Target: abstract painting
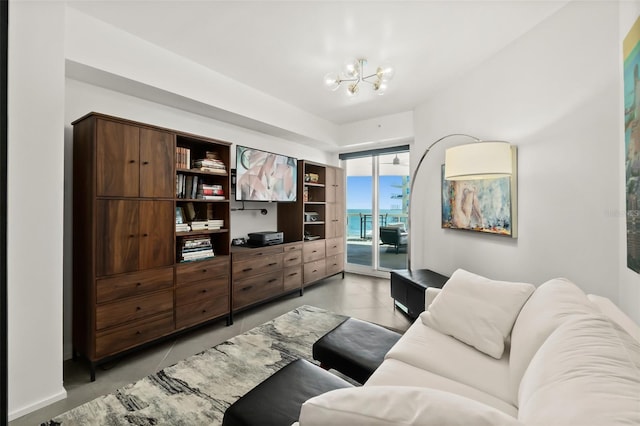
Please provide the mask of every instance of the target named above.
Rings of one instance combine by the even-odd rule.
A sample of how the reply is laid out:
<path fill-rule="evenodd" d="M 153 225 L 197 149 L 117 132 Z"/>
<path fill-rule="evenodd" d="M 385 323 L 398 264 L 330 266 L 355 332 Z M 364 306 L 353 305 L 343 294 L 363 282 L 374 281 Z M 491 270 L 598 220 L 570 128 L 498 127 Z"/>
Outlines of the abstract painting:
<path fill-rule="evenodd" d="M 516 237 L 516 220 L 515 207 L 516 203 L 515 185 L 512 181 L 516 177 L 504 177 L 475 180 L 467 180 L 449 181 L 444 179 L 444 165 L 442 171 L 442 228 L 469 230 L 478 232 Z"/>
<path fill-rule="evenodd" d="M 626 218 L 627 230 L 627 266 L 636 272 L 640 272 L 640 70 L 640 18 L 638 18 L 625 38 L 623 42 L 624 68 L 624 104 L 625 148 Z"/>

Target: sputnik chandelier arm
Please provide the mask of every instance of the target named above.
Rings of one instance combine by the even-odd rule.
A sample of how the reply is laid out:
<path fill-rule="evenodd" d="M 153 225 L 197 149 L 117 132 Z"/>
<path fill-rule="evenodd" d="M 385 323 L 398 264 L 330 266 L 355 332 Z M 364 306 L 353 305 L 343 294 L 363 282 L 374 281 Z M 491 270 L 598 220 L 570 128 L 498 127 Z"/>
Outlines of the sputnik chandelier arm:
<path fill-rule="evenodd" d="M 344 72 L 340 73 L 327 73 L 324 78 L 325 87 L 330 90 L 335 91 L 344 83 L 348 83 L 347 88 L 347 95 L 351 96 L 355 96 L 359 93 L 359 89 L 362 83 L 366 83 L 370 84 L 375 92 L 380 95 L 384 94 L 387 87 L 387 82 L 393 78 L 395 72 L 393 68 L 387 65 L 378 67 L 374 73 L 364 76 L 367 59 L 360 59 L 349 61 L 345 64 Z"/>

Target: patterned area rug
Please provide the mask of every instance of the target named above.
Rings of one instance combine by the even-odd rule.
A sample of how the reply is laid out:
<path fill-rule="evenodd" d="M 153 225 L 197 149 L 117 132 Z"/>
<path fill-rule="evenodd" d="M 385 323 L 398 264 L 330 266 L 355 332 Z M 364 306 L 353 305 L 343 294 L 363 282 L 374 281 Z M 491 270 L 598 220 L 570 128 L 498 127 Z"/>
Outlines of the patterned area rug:
<path fill-rule="evenodd" d="M 221 425 L 225 409 L 255 386 L 292 361 L 302 358 L 312 361 L 311 347 L 316 340 L 345 320 L 346 316 L 340 315 L 315 307 L 304 305 L 275 319 L 200 353 L 107 395 L 95 399 L 60 415 L 41 425 Z"/>

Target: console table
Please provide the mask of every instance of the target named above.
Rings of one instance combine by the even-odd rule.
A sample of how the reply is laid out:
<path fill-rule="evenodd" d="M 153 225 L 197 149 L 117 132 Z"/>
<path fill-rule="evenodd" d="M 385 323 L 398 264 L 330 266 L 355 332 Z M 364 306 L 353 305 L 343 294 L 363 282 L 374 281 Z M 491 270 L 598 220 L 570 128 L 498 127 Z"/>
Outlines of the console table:
<path fill-rule="evenodd" d="M 433 287 L 442 288 L 449 277 L 440 274 L 427 269 L 421 269 L 417 270 L 395 270 L 391 272 L 391 296 L 394 300 L 395 305 L 413 319 L 417 318 L 419 314 L 423 312 L 425 308 L 425 291 L 427 287 Z"/>

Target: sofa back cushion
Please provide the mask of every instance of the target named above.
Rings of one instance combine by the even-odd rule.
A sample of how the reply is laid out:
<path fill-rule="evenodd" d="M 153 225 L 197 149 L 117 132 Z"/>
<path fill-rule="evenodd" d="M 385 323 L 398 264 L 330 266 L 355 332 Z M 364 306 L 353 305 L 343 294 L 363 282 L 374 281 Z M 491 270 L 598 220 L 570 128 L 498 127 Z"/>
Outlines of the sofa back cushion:
<path fill-rule="evenodd" d="M 584 292 L 569 280 L 562 278 L 557 278 L 546 282 L 537 288 L 522 308 L 514 324 L 511 335 L 510 367 L 511 394 L 513 398 L 510 402 L 517 406 L 517 394 L 521 380 L 528 365 L 536 352 L 552 332 L 562 323 L 578 314 L 596 313 L 597 311 L 587 298 Z"/>
<path fill-rule="evenodd" d="M 519 391 L 519 420 L 526 424 L 537 425 L 623 425 L 640 424 L 640 343 L 614 323 L 601 314 L 577 316 L 558 327 L 543 344 L 534 356 L 522 379 Z"/>
<path fill-rule="evenodd" d="M 612 321 L 617 323 L 619 326 L 633 337 L 640 342 L 640 327 L 609 299 L 604 297 L 592 294 L 588 294 L 587 297 L 598 309 L 598 310 Z"/>

